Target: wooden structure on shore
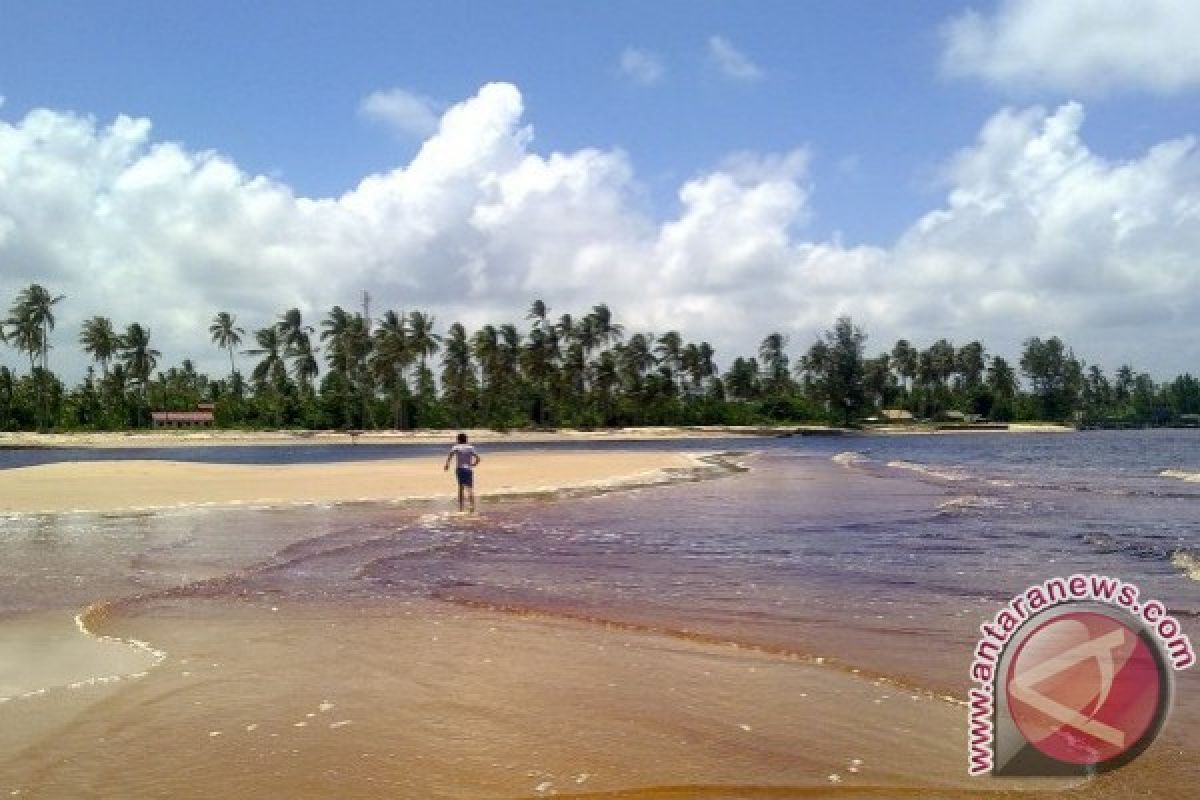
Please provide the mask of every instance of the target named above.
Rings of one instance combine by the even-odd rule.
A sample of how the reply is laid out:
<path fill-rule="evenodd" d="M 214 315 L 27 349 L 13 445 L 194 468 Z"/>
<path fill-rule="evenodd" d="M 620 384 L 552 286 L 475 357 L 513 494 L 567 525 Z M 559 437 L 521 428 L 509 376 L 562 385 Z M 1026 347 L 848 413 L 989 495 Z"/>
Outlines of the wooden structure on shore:
<path fill-rule="evenodd" d="M 168 428 L 182 429 L 186 428 L 213 427 L 215 421 L 214 406 L 210 404 L 202 404 L 190 411 L 179 411 L 159 410 L 151 411 L 152 424 L 155 429 Z"/>

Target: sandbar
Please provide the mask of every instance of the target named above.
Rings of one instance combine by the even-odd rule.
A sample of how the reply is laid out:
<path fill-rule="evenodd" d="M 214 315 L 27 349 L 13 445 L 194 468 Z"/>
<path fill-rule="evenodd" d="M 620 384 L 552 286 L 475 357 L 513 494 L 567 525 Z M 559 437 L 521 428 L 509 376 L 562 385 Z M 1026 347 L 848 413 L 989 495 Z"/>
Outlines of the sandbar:
<path fill-rule="evenodd" d="M 414 498 L 450 498 L 457 492 L 453 475 L 443 471 L 444 457 L 436 456 L 321 464 L 237 465 L 148 460 L 65 462 L 10 469 L 0 473 L 0 513 L 106 512 L 174 508 L 192 506 L 284 505 L 306 503 L 384 502 Z M 481 497 L 628 482 L 666 480 L 669 471 L 698 466 L 696 455 L 657 451 L 557 452 L 533 451 L 486 453 L 477 473 L 477 491 Z"/>

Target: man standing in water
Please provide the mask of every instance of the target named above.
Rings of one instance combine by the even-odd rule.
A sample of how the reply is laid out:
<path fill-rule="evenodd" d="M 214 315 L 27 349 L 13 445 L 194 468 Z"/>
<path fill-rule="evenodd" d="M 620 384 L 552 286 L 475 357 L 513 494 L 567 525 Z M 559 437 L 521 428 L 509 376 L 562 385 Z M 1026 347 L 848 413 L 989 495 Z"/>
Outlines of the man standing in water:
<path fill-rule="evenodd" d="M 444 471 L 448 470 L 452 460 L 456 460 L 456 476 L 458 487 L 458 500 L 460 513 L 464 510 L 464 490 L 469 500 L 470 512 L 475 512 L 475 501 L 473 481 L 474 468 L 481 460 L 472 445 L 468 444 L 468 436 L 464 433 L 459 433 L 456 438 L 457 442 L 451 449 L 447 457 L 444 467 Z"/>

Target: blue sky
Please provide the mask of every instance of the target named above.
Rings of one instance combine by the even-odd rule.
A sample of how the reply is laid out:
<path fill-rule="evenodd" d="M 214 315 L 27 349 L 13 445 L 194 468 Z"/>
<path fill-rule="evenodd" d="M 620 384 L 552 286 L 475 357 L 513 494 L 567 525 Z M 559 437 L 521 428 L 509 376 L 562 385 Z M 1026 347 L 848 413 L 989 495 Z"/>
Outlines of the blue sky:
<path fill-rule="evenodd" d="M 0 88 L 10 117 L 36 107 L 77 110 L 104 120 L 121 113 L 152 118 L 157 137 L 227 154 L 247 171 L 277 175 L 305 195 L 339 195 L 364 176 L 410 159 L 420 141 L 393 136 L 355 113 L 361 98 L 380 87 L 402 86 L 448 105 L 493 80 L 511 81 L 521 88 L 541 151 L 613 146 L 627 150 L 659 211 L 670 210 L 677 184 L 736 151 L 778 152 L 805 145 L 813 150 L 812 178 L 817 190 L 815 233 L 841 231 L 850 241 L 887 242 L 938 196 L 937 171 L 946 154 L 964 145 L 998 105 L 1019 102 L 1055 103 L 1072 97 L 1059 91 L 1006 92 L 941 76 L 939 26 L 964 8 L 960 2 L 884 3 L 859 0 L 850 2 L 634 2 L 396 3 L 392 2 L 6 3 L 0 38 Z M 1089 104 L 1089 137 L 1101 149 L 1118 157 L 1191 130 L 1195 106 L 1122 94 Z M 725 80 L 707 57 L 706 43 L 713 34 L 725 37 L 764 71 L 761 80 Z M 620 74 L 617 60 L 627 46 L 659 53 L 665 70 L 660 84 L 638 87 Z"/>
<path fill-rule="evenodd" d="M 807 165 L 789 178 L 804 198 L 781 225 L 793 250 L 836 245 L 852 263 L 872 255 L 852 248 L 883 249 L 882 265 L 925 215 L 943 209 L 964 178 L 953 174 L 956 154 L 978 146 L 982 129 L 1003 110 L 1041 109 L 1048 118 L 1073 100 L 1086 109 L 1079 135 L 1089 156 L 1110 167 L 1144 159 L 1151 147 L 1197 133 L 1197 74 L 1186 54 L 1165 65 L 1154 60 L 1162 30 L 1192 31 L 1196 13 L 1174 0 L 1136 0 L 1148 21 L 1144 32 L 1113 16 L 1118 4 L 1103 2 L 1065 22 L 1027 0 L 976 3 L 652 2 L 227 3 L 21 3 L 3 2 L 0 36 L 0 122 L 18 128 L 35 108 L 91 118 L 99 130 L 123 114 L 153 123 L 141 148 L 174 141 L 193 158 L 214 150 L 249 178 L 262 174 L 300 198 L 342 197 L 365 178 L 408 166 L 433 130 L 415 133 L 364 114 L 363 101 L 373 93 L 399 90 L 424 102 L 435 117 L 498 81 L 517 87 L 521 101 L 520 126 L 533 125 L 532 155 L 621 152 L 631 176 L 620 189 L 626 212 L 663 231 L 689 212 L 680 188 L 723 171 L 734 153 L 765 159 L 802 149 Z M 858 308 L 857 288 L 830 305 L 879 323 L 888 336 L 924 311 Z M 956 57 L 954 27 L 972 13 L 982 24 L 985 52 Z M 768 320 L 757 306 L 747 311 L 766 327 L 790 327 L 800 344 L 818 324 L 784 310 Z M 1114 30 L 1130 40 L 1118 58 L 1087 42 L 1089 25 L 1100 42 Z M 774 278 L 796 280 L 805 268 L 782 259 Z M 1190 240 L 1172 246 L 1165 270 L 1192 252 Z M 1092 335 L 1086 309 L 1063 332 Z M 632 52 L 653 66 L 639 75 L 621 63 Z M 978 337 L 1004 328 L 981 310 Z M 946 327 L 946 335 L 967 335 L 969 319 Z M 741 59 L 741 70 L 717 57 L 722 48 Z M 1031 298 L 1042 293 L 1033 273 L 1025 277 Z M 559 303 L 585 302 L 577 285 Z M 1185 178 L 1194 172 L 1195 153 L 1183 156 Z M 1057 29 L 1082 35 L 1042 42 Z M 662 314 L 644 312 L 646 324 L 660 325 Z M 1104 347 L 1128 335 L 1108 330 Z M 298 299 L 318 310 L 325 296 Z M 1146 357 L 1133 350 L 1104 358 Z M 994 254 L 992 270 L 1013 254 Z M 42 268 L 70 275 L 69 264 Z M 509 279 L 530 290 L 532 277 Z M 1045 318 L 1029 306 L 1027 319 Z"/>

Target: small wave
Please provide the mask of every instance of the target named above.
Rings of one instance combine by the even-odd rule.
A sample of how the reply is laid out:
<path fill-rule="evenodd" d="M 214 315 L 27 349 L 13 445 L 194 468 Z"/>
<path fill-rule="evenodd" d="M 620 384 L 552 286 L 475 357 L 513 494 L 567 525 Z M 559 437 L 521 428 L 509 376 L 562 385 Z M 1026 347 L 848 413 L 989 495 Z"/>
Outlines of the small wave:
<path fill-rule="evenodd" d="M 938 504 L 936 509 L 945 513 L 991 510 L 1003 508 L 1005 504 L 999 498 L 975 495 L 965 495 L 951 498 Z"/>
<path fill-rule="evenodd" d="M 843 466 L 850 467 L 856 466 L 867 463 L 870 459 L 861 453 L 853 451 L 845 451 L 830 457 L 833 462 Z"/>
<path fill-rule="evenodd" d="M 1200 582 L 1200 556 L 1194 552 L 1186 550 L 1178 550 L 1172 554 L 1171 559 L 1172 565 L 1183 572 L 1190 580 Z"/>
<path fill-rule="evenodd" d="M 906 461 L 898 460 L 888 462 L 886 466 L 890 468 L 907 470 L 938 479 L 957 482 L 968 480 L 971 476 L 961 470 Z"/>
<path fill-rule="evenodd" d="M 141 640 L 123 638 L 95 633 L 93 626 L 100 624 L 112 614 L 112 604 L 98 601 L 74 617 L 75 628 L 83 635 L 96 641 L 121 645 L 143 653 L 149 657 L 150 662 L 142 668 L 128 671 L 93 675 L 66 683 L 40 687 L 9 696 L 0 696 L 0 704 L 16 700 L 26 700 L 45 696 L 58 690 L 77 690 L 146 677 L 151 669 L 161 664 L 167 657 L 167 653 Z"/>
<path fill-rule="evenodd" d="M 111 603 L 102 601 L 92 605 L 75 616 L 75 625 L 80 632 L 99 641 L 119 643 L 143 652 L 150 656 L 152 660 L 151 667 L 160 665 L 167 657 L 167 653 L 141 640 L 124 638 L 96 633 L 95 628 L 101 624 L 112 615 L 113 607 Z M 145 675 L 144 670 L 121 677 L 132 677 Z"/>
<path fill-rule="evenodd" d="M 1165 469 L 1159 472 L 1160 477 L 1170 478 L 1195 483 L 1200 483 L 1200 471 L 1185 470 L 1179 469 Z"/>

